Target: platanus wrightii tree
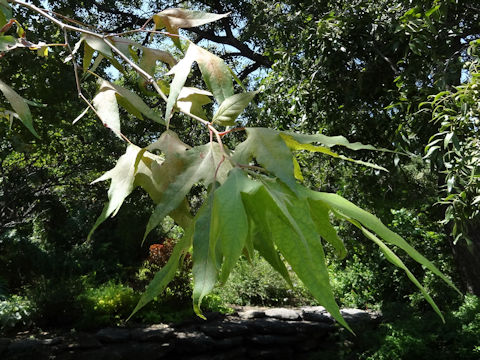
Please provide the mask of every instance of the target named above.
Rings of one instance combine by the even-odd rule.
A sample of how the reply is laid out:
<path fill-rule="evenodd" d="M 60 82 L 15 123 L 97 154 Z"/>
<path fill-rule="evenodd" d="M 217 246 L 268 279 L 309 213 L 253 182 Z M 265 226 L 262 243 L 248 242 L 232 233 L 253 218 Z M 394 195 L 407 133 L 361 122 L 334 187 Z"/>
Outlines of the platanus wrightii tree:
<path fill-rule="evenodd" d="M 201 302 L 217 282 L 224 283 L 241 255 L 249 257 L 256 251 L 290 283 L 288 264 L 314 296 L 333 316 L 339 323 L 349 329 L 339 310 L 331 288 L 325 258 L 324 244 L 331 244 L 340 260 L 346 255 L 346 249 L 332 224 L 332 219 L 346 220 L 361 230 L 367 238 L 373 241 L 393 264 L 404 270 L 410 279 L 420 290 L 436 312 L 443 318 L 434 301 L 391 248 L 399 248 L 455 288 L 448 278 L 397 234 L 388 229 L 378 218 L 336 194 L 313 191 L 302 185 L 302 172 L 295 155 L 301 151 L 316 152 L 379 169 L 376 165 L 355 160 L 339 154 L 331 148 L 347 148 L 353 150 L 375 150 L 372 146 L 349 142 L 342 136 L 311 135 L 265 128 L 238 127 L 238 118 L 257 93 L 246 91 L 235 93 L 233 83 L 242 84 L 222 59 L 179 35 L 179 29 L 199 26 L 229 16 L 182 9 L 168 9 L 157 14 L 140 29 L 120 34 L 99 34 L 85 27 L 74 25 L 45 10 L 20 0 L 0 0 L 0 52 L 11 51 L 19 47 L 27 47 L 45 56 L 50 46 L 63 46 L 68 55 L 64 61 L 72 63 L 79 97 L 86 103 L 86 110 L 73 121 L 79 121 L 86 112 L 92 111 L 127 147 L 115 167 L 93 182 L 111 180 L 107 203 L 88 236 L 107 218 L 115 215 L 128 195 L 137 187 L 144 189 L 156 205 L 148 223 L 144 238 L 168 216 L 184 229 L 184 235 L 177 244 L 168 262 L 155 276 L 136 307 L 134 313 L 162 292 L 172 279 L 186 254 L 192 252 L 194 281 L 193 305 L 197 314 L 201 316 Z M 66 38 L 63 44 L 31 43 L 20 23 L 14 19 L 11 4 L 24 7 L 58 25 Z M 134 145 L 122 132 L 119 106 L 138 119 L 148 118 L 158 123 L 163 132 L 157 140 L 144 148 Z M 133 70 L 137 75 L 139 92 L 166 101 L 165 113 L 161 114 L 149 107 L 136 92 L 100 77 L 94 72 L 105 58 L 122 73 Z M 28 102 L 0 79 L 0 89 L 11 107 L 0 107 L 0 115 L 11 120 L 17 118 L 36 136 Z M 176 113 L 183 113 L 192 121 L 199 122 L 210 137 L 210 141 L 203 145 L 192 147 L 183 142 L 170 124 Z M 178 61 L 171 52 L 147 46 L 129 39 L 128 35 L 139 32 L 148 33 L 150 37 L 169 37 L 182 57 Z M 189 205 L 188 196 L 193 186 L 202 184 L 208 193 L 200 209 L 193 215 Z M 199 67 L 206 88 L 184 86 L 194 64 Z M 245 132 L 245 140 L 231 150 L 225 145 L 223 139 L 234 131 Z M 98 89 L 92 100 L 83 92 L 82 83 L 87 76 L 97 79 Z M 202 107 L 215 101 L 213 116 L 209 118 Z M 71 32 L 80 33 L 80 40 L 73 46 L 69 41 Z"/>

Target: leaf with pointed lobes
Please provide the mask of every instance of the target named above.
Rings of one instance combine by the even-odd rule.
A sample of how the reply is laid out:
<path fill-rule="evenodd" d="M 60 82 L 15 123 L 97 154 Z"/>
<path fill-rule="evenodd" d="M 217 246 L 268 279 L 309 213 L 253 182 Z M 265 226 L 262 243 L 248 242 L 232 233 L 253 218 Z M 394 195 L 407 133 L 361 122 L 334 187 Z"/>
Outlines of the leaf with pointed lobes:
<path fill-rule="evenodd" d="M 154 75 L 157 68 L 157 61 L 160 61 L 169 65 L 171 69 L 177 62 L 173 56 L 169 52 L 150 48 L 146 47 L 141 47 L 142 51 L 142 55 L 140 59 L 139 66 L 144 70 L 150 75 Z M 145 89 L 147 84 L 147 80 L 140 76 L 138 82 L 141 89 Z"/>
<path fill-rule="evenodd" d="M 88 237 L 89 239 L 97 227 L 106 219 L 111 216 L 115 216 L 127 196 L 132 192 L 135 187 L 135 176 L 139 173 L 147 174 L 151 173 L 150 167 L 152 166 L 152 162 L 161 163 L 162 159 L 156 155 L 144 151 L 142 155 L 143 160 L 137 164 L 137 156 L 142 149 L 134 145 L 129 145 L 126 150 L 125 154 L 119 158 L 114 168 L 108 171 L 100 177 L 92 182 L 92 184 L 111 179 L 111 183 L 108 192 L 108 196 L 109 200 L 102 213 L 97 220 Z"/>
<path fill-rule="evenodd" d="M 170 86 L 170 91 L 167 102 L 165 116 L 165 122 L 168 127 L 173 110 L 176 103 L 179 95 L 182 89 L 191 70 L 192 65 L 195 60 L 196 52 L 196 46 L 191 46 L 194 44 L 190 44 L 185 54 L 184 58 L 179 61 L 166 75 L 175 75 Z"/>
<path fill-rule="evenodd" d="M 366 228 L 373 232 L 386 242 L 396 246 L 406 252 L 411 258 L 431 271 L 439 277 L 458 292 L 461 293 L 452 282 L 452 281 L 439 271 L 437 267 L 434 265 L 409 244 L 399 235 L 387 228 L 377 217 L 362 209 L 337 194 L 318 192 L 303 188 L 304 196 L 308 197 L 309 201 L 321 201 L 340 214 L 351 219 L 356 221 Z"/>
<path fill-rule="evenodd" d="M 153 20 L 155 24 L 155 29 L 160 30 L 164 28 L 171 34 L 173 34 L 172 39 L 177 46 L 180 47 L 180 43 L 178 35 L 179 34 L 178 29 L 183 28 L 188 28 L 200 26 L 212 22 L 216 21 L 229 15 L 229 13 L 223 14 L 215 14 L 206 12 L 176 8 L 171 8 L 158 13 L 153 16 Z"/>
<path fill-rule="evenodd" d="M 183 87 L 178 97 L 177 101 L 176 106 L 180 111 L 190 113 L 203 119 L 208 119 L 202 106 L 211 103 L 210 95 L 211 97 L 212 95 L 210 92 L 203 90 L 191 87 Z"/>
<path fill-rule="evenodd" d="M 210 243 L 212 246 L 218 243 L 219 249 L 223 259 L 220 280 L 224 284 L 230 273 L 241 254 L 242 254 L 249 231 L 249 227 L 247 215 L 242 200 L 242 193 L 249 193 L 262 184 L 249 178 L 244 171 L 238 168 L 234 168 L 230 172 L 224 184 L 214 191 L 213 198 L 212 216 L 210 234 Z"/>
<path fill-rule="evenodd" d="M 357 222 L 353 220 L 352 223 L 361 229 L 364 235 L 378 245 L 381 250 L 384 254 L 387 260 L 391 262 L 392 264 L 405 271 L 408 277 L 419 289 L 426 300 L 431 305 L 433 309 L 441 319 L 444 324 L 445 320 L 440 310 L 434 301 L 421 284 L 402 261 L 388 246 L 372 233 L 363 227 Z"/>
<path fill-rule="evenodd" d="M 120 126 L 120 119 L 118 107 L 119 104 L 127 110 L 131 114 L 139 119 L 143 119 L 143 115 L 159 123 L 163 124 L 163 118 L 152 109 L 136 94 L 118 85 L 113 84 L 103 79 L 98 81 L 100 86 L 99 92 L 93 100 L 93 104 L 103 123 L 111 129 L 119 138 L 121 133 Z"/>
<path fill-rule="evenodd" d="M 174 178 L 173 182 L 168 185 L 148 222 L 144 237 L 144 239 L 154 228 L 158 226 L 165 216 L 178 207 L 181 202 L 195 184 L 202 182 L 207 187 L 214 182 L 224 183 L 227 177 L 228 172 L 233 168 L 230 162 L 225 160 L 219 144 L 213 142 L 201 146 L 195 147 L 187 151 L 183 154 L 178 154 L 181 159 L 183 167 L 181 172 Z M 164 166 L 168 166 L 170 160 L 166 159 Z M 170 161 L 177 161 L 178 158 Z"/>
<path fill-rule="evenodd" d="M 227 99 L 234 95 L 233 82 L 231 71 L 226 64 L 223 59 L 202 48 L 195 45 L 196 47 L 197 53 L 195 58 L 202 74 L 204 80 L 208 88 L 212 93 L 218 104 L 222 104 Z"/>
<path fill-rule="evenodd" d="M 233 157 L 233 160 L 242 165 L 248 165 L 252 158 L 255 158 L 257 162 L 267 170 L 279 178 L 289 186 L 294 187 L 296 183 L 294 173 L 293 156 L 290 150 L 280 136 L 280 132 L 276 130 L 265 128 L 246 128 L 247 139 L 236 147 Z"/>
<path fill-rule="evenodd" d="M 40 138 L 33 126 L 33 122 L 31 112 L 26 100 L 22 97 L 9 86 L 7 84 L 0 80 L 0 90 L 8 101 L 13 109 L 16 113 L 21 121 L 24 125 L 35 137 Z"/>
<path fill-rule="evenodd" d="M 381 166 L 372 163 L 350 158 L 332 151 L 329 146 L 316 146 L 309 143 L 304 143 L 297 141 L 292 133 L 281 132 L 280 135 L 289 148 L 296 151 L 305 150 L 312 152 L 319 152 L 330 156 L 336 158 L 366 166 L 376 169 L 388 172 L 388 170 Z M 324 141 L 330 140 L 330 144 L 334 144 L 337 138 L 343 139 L 342 143 L 337 145 L 341 145 L 356 150 L 364 149 L 373 150 L 378 150 L 370 145 L 365 145 L 358 143 L 350 143 L 343 137 L 330 137 L 319 134 Z M 315 141 L 316 135 L 311 135 L 314 136 L 299 134 L 299 138 L 304 141 Z"/>
<path fill-rule="evenodd" d="M 282 255 L 312 294 L 340 324 L 351 331 L 348 325 L 342 316 L 332 290 L 325 260 L 325 256 L 321 241 L 309 212 L 307 201 L 304 197 L 299 197 L 286 186 L 277 180 L 262 177 L 263 186 L 259 187 L 257 192 L 251 195 L 252 199 L 248 203 L 247 211 L 255 214 L 254 221 L 258 227 L 263 226 L 267 231 Z"/>
<path fill-rule="evenodd" d="M 257 91 L 252 92 L 240 93 L 233 95 L 224 100 L 221 104 L 214 116 L 212 122 L 217 123 L 223 126 L 231 126 L 235 125 L 235 121 L 237 117 L 241 114 L 251 101 L 257 93 Z"/>

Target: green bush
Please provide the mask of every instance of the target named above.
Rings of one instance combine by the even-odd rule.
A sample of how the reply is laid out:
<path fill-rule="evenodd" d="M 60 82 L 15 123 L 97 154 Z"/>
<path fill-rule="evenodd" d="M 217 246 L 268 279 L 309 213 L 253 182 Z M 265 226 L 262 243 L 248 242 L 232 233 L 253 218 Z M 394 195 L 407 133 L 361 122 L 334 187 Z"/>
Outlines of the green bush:
<path fill-rule="evenodd" d="M 77 301 L 82 313 L 82 317 L 79 321 L 78 326 L 82 328 L 88 328 L 119 324 L 126 320 L 139 300 L 139 296 L 131 287 L 111 281 L 99 286 L 93 286 L 89 287 L 81 294 L 77 297 Z"/>
<path fill-rule="evenodd" d="M 336 340 L 337 346 L 330 355 L 321 358 L 328 359 L 392 360 L 390 359 L 407 360 L 413 359 L 418 360 L 448 360 L 452 359 L 467 360 L 480 359 L 480 299 L 472 295 L 467 295 L 461 304 L 453 311 L 444 313 L 446 322 L 442 323 L 436 314 L 431 311 L 421 313 L 405 303 L 389 303 L 382 306 L 383 322 L 375 329 L 357 331 L 356 337 L 343 331 Z"/>
<path fill-rule="evenodd" d="M 32 304 L 26 298 L 16 295 L 12 295 L 11 297 L 0 299 L 0 332 L 7 332 L 11 330 L 17 329 L 31 324 Z"/>
<path fill-rule="evenodd" d="M 228 280 L 223 286 L 219 287 L 215 290 L 215 294 L 219 295 L 227 304 L 238 305 L 275 306 L 283 305 L 292 306 L 309 305 L 316 302 L 293 273 L 291 275 L 294 287 L 292 289 L 281 276 L 262 258 L 255 254 L 250 263 L 247 259 L 243 258 L 237 263 Z"/>

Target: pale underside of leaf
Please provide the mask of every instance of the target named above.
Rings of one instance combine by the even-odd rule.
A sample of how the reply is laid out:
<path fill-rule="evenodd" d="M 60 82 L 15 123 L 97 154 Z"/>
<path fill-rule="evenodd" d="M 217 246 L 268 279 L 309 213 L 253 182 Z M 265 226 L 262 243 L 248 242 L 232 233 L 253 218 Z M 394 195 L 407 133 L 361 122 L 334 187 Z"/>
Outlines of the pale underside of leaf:
<path fill-rule="evenodd" d="M 190 113 L 204 119 L 208 119 L 202 106 L 211 103 L 210 95 L 211 96 L 213 95 L 209 92 L 204 90 L 190 87 L 183 87 L 178 97 L 177 101 L 176 106 L 180 111 Z"/>
<path fill-rule="evenodd" d="M 113 131 L 117 137 L 121 138 L 120 116 L 118 106 L 116 95 L 116 91 L 108 86 L 102 86 L 97 94 L 94 98 L 92 102 L 96 110 L 97 114 L 104 125 Z"/>
<path fill-rule="evenodd" d="M 165 115 L 165 122 L 168 126 L 172 112 L 177 101 L 179 95 L 185 83 L 192 66 L 193 62 L 195 61 L 196 51 L 195 47 L 191 44 L 188 48 L 183 59 L 182 59 L 171 69 L 167 75 L 173 74 L 174 78 L 170 86 L 170 92 L 168 97 Z"/>

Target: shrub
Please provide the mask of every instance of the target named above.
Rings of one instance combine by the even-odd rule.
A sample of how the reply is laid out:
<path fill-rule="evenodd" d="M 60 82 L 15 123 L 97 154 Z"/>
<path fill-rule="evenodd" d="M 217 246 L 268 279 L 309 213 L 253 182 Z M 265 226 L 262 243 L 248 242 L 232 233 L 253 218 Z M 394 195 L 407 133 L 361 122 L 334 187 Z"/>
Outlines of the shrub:
<path fill-rule="evenodd" d="M 12 295 L 11 297 L 0 299 L 0 332 L 7 332 L 11 330 L 17 329 L 31 324 L 32 304 L 26 298 L 16 295 Z"/>
<path fill-rule="evenodd" d="M 138 301 L 139 296 L 131 287 L 111 281 L 96 287 L 90 287 L 86 289 L 84 293 L 80 294 L 77 299 L 83 315 L 79 322 L 79 326 L 83 328 L 87 328 L 118 324 L 126 320 Z"/>
<path fill-rule="evenodd" d="M 247 259 L 243 258 L 238 262 L 225 285 L 216 289 L 215 293 L 224 299 L 225 303 L 236 305 L 274 306 L 283 305 L 294 306 L 312 304 L 316 302 L 293 273 L 291 275 L 294 286 L 292 289 L 285 281 L 264 259 L 255 254 L 250 263 Z"/>

